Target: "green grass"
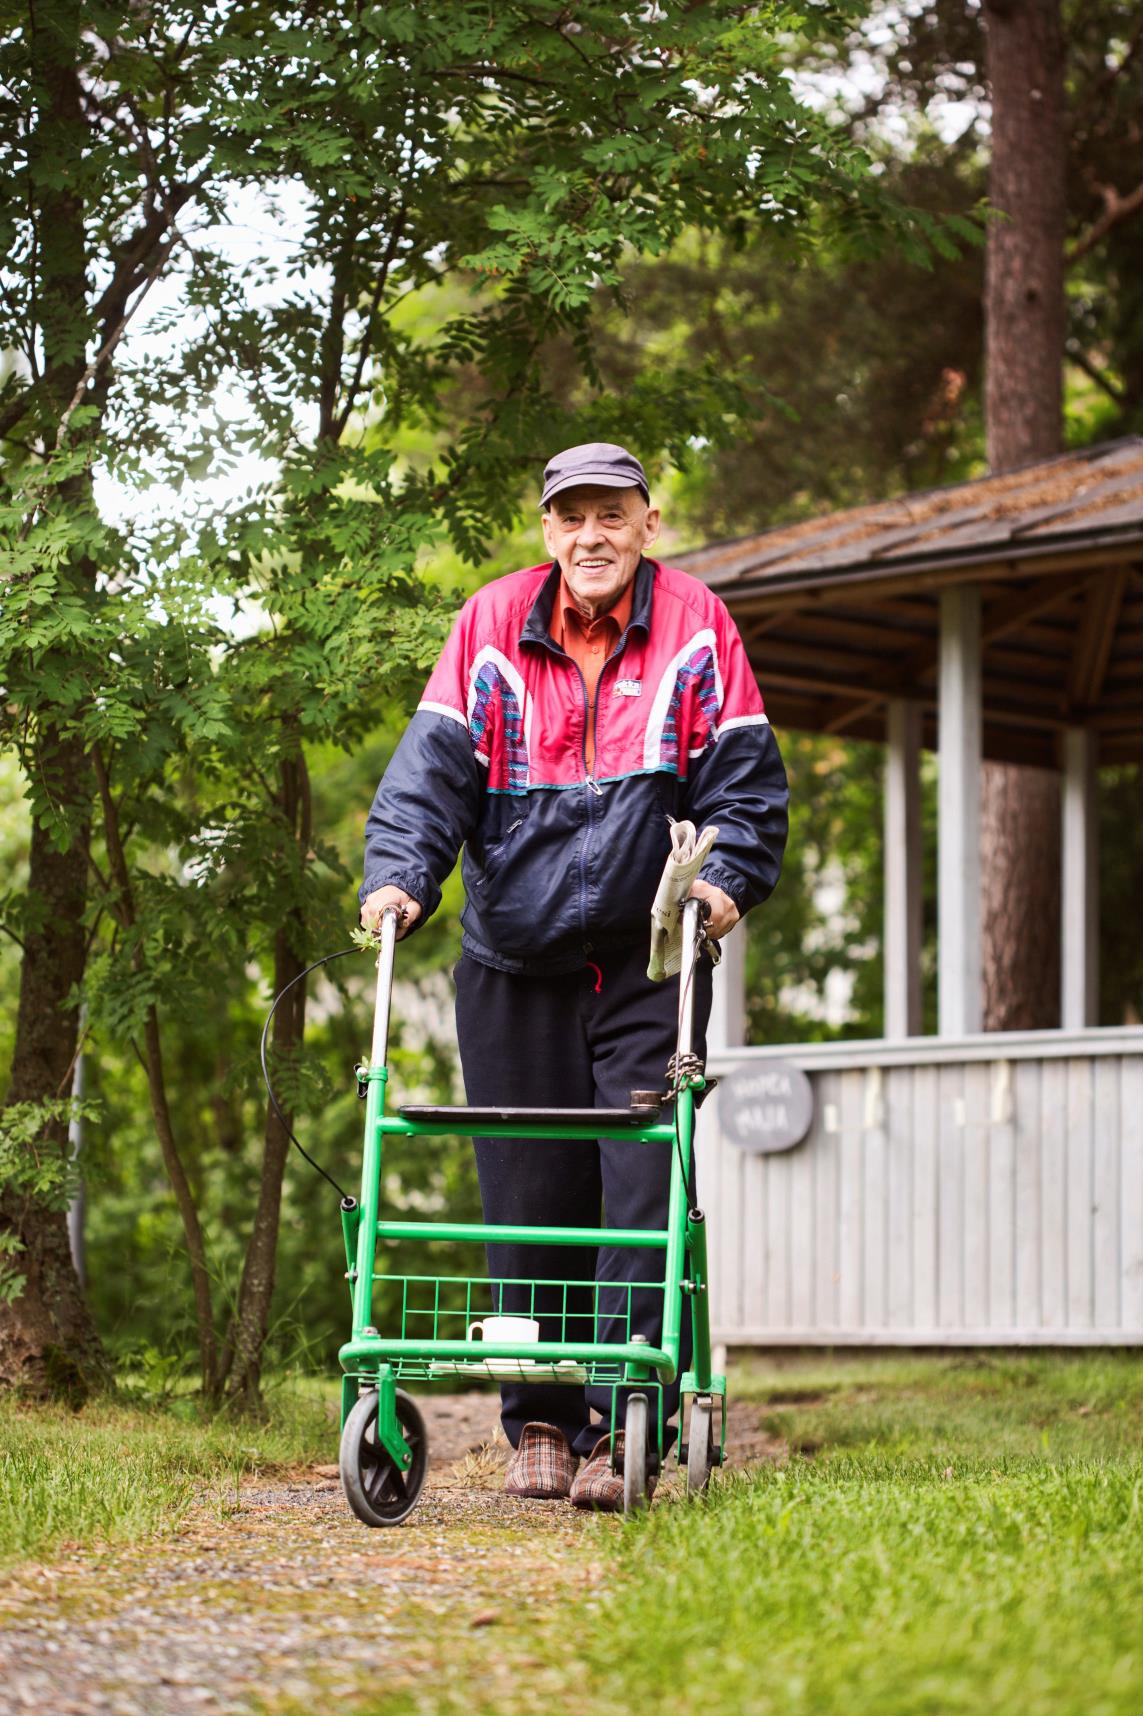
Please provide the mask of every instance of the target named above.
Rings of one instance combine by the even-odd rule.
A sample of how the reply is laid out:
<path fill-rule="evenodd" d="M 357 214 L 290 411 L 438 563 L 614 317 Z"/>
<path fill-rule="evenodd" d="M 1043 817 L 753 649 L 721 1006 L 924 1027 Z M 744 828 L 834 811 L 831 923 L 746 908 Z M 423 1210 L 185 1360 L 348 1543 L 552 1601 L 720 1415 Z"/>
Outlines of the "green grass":
<path fill-rule="evenodd" d="M 846 1452 L 890 1454 L 909 1461 L 939 1454 L 981 1459 L 993 1456 L 1112 1457 L 1143 1447 L 1143 1355 L 1071 1354 L 1063 1355 L 926 1357 L 808 1360 L 768 1367 L 757 1364 L 743 1368 L 732 1378 L 735 1398 L 756 1401 L 764 1408 L 762 1424 L 792 1446 L 827 1462 Z"/>
<path fill-rule="evenodd" d="M 774 1430 L 814 1452 L 725 1481 L 705 1502 L 656 1508 L 646 1519 L 599 1530 L 611 1562 L 603 1590 L 551 1613 L 525 1607 L 492 1644 L 452 1640 L 419 1688 L 363 1706 L 376 1712 L 506 1713 L 531 1698 L 554 1716 L 587 1706 L 662 1712 L 699 1707 L 749 1716 L 1138 1716 L 1143 1704 L 1143 1364 L 1136 1357 L 849 1361 L 752 1369 L 734 1379 L 737 1393 L 763 1402 Z"/>
<path fill-rule="evenodd" d="M 66 1546 L 140 1539 L 178 1524 L 196 1495 L 215 1495 L 221 1509 L 232 1505 L 245 1476 L 267 1469 L 334 1457 L 335 1427 L 330 1417 L 331 1389 L 302 1382 L 274 1390 L 266 1424 L 203 1415 L 187 1400 L 146 1408 L 106 1400 L 89 1403 L 79 1414 L 62 1407 L 22 1405 L 11 1397 L 0 1397 L 0 1565 L 32 1557 L 43 1558 Z"/>
<path fill-rule="evenodd" d="M 498 1521 L 487 1546 L 470 1541 L 471 1583 L 464 1603 L 451 1586 L 447 1613 L 427 1581 L 421 1601 L 402 1597 L 383 1672 L 401 1677 L 388 1694 L 381 1678 L 337 1703 L 355 1716 L 511 1716 L 537 1705 L 553 1716 L 604 1706 L 654 1713 L 697 1707 L 750 1716 L 1138 1716 L 1143 1692 L 1143 1355 L 841 1359 L 738 1366 L 731 1393 L 755 1401 L 764 1423 L 793 1450 L 787 1459 L 720 1482 L 705 1502 L 668 1502 L 637 1521 L 600 1520 L 562 1551 L 537 1534 L 508 1542 Z M 200 1420 L 186 1402 L 159 1410 L 97 1403 L 77 1415 L 0 1403 L 0 1557 L 45 1556 L 73 1542 L 135 1539 L 175 1523 L 196 1493 L 216 1496 L 223 1516 L 247 1473 L 331 1457 L 330 1388 L 316 1384 L 277 1391 L 268 1425 Z M 472 1616 L 491 1605 L 497 1624 L 471 1627 Z"/>

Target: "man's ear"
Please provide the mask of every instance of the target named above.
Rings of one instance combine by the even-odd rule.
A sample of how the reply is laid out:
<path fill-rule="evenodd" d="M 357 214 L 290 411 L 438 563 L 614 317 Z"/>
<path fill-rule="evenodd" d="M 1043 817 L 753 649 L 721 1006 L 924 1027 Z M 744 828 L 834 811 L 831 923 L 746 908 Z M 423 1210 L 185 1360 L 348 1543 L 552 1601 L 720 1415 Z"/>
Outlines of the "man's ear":
<path fill-rule="evenodd" d="M 557 558 L 553 532 L 553 519 L 550 512 L 545 512 L 540 515 L 544 542 L 549 555 L 553 559 Z"/>
<path fill-rule="evenodd" d="M 661 521 L 661 510 L 656 507 L 650 507 L 646 513 L 644 519 L 644 547 L 648 547 L 658 538 Z"/>

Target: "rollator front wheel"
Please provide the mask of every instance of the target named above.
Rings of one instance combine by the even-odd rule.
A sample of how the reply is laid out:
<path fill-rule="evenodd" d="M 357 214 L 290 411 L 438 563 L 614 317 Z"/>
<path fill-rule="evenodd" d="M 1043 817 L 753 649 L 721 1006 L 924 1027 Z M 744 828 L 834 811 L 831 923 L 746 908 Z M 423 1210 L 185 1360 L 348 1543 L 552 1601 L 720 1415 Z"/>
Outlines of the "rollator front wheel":
<path fill-rule="evenodd" d="M 634 1393 L 628 1397 L 624 1427 L 623 1471 L 624 1487 L 624 1512 L 630 1514 L 647 1506 L 648 1459 L 647 1444 L 648 1422 L 648 1397 L 641 1393 Z"/>
<path fill-rule="evenodd" d="M 691 1407 L 688 1438 L 687 1491 L 690 1496 L 700 1494 L 707 1488 L 713 1463 L 713 1438 L 712 1403 L 709 1398 L 695 1397 Z"/>
<path fill-rule="evenodd" d="M 396 1415 L 413 1458 L 409 1467 L 402 1471 L 377 1436 L 378 1395 L 375 1389 L 361 1396 L 348 1416 L 341 1438 L 339 1463 L 343 1487 L 349 1506 L 359 1520 L 370 1526 L 389 1526 L 401 1523 L 412 1510 L 423 1486 L 427 1462 L 427 1437 L 422 1415 L 411 1397 L 399 1388 L 396 1392 Z"/>

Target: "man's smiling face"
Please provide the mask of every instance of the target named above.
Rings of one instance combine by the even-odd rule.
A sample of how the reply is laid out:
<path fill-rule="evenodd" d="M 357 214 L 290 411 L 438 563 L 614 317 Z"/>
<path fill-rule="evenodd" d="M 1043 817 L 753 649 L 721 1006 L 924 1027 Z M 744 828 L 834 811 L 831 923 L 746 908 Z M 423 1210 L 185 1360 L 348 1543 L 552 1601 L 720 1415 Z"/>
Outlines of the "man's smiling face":
<path fill-rule="evenodd" d="M 565 490 L 553 497 L 549 510 L 542 515 L 543 536 L 549 553 L 558 563 L 578 608 L 587 618 L 595 618 L 609 610 L 634 578 L 642 553 L 659 535 L 660 510 L 648 505 L 639 489 L 584 486 Z"/>

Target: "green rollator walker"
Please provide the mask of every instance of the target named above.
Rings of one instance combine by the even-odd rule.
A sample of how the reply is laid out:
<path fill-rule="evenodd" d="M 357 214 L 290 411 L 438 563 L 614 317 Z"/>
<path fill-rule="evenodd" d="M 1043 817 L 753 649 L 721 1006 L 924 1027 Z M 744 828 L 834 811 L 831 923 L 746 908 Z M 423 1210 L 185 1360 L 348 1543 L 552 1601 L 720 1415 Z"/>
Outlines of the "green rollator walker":
<path fill-rule="evenodd" d="M 338 1354 L 343 1369 L 340 1473 L 353 1514 L 369 1526 L 397 1525 L 410 1514 L 424 1485 L 428 1445 L 423 1418 L 403 1384 L 473 1377 L 610 1386 L 612 1459 L 622 1467 L 625 1512 L 645 1506 L 650 1478 L 662 1465 L 664 1442 L 663 1387 L 678 1375 L 683 1317 L 689 1308 L 693 1337 L 693 1367 L 681 1377 L 680 1421 L 688 1426 L 677 1457 L 686 1467 L 688 1493 L 701 1493 L 725 1451 L 725 1377 L 712 1374 L 705 1218 L 688 1200 L 697 1092 L 707 1085 L 693 1051 L 693 970 L 707 940 L 700 901 L 688 900 L 683 911 L 677 1042 L 666 1094 L 634 1092 L 628 1109 L 514 1109 L 406 1105 L 386 1115 L 388 1035 L 398 919 L 393 909 L 382 915 L 370 1064 L 357 1069 L 366 1104 L 360 1199 L 344 1198 L 341 1211 L 353 1311 L 352 1336 Z M 664 1230 L 538 1227 L 383 1219 L 379 1206 L 385 1138 L 448 1134 L 543 1141 L 606 1138 L 673 1145 L 668 1222 Z M 662 1280 L 626 1283 L 522 1281 L 487 1277 L 386 1276 L 401 1292 L 400 1328 L 391 1336 L 374 1326 L 373 1293 L 379 1270 L 378 1244 L 396 1239 L 556 1244 L 593 1250 L 603 1244 L 666 1252 Z M 496 1315 L 505 1286 L 536 1308 L 537 1294 L 562 1288 L 561 1339 L 525 1342 L 469 1338 L 476 1321 Z M 662 1334 L 659 1348 L 631 1331 L 631 1301 L 634 1292 L 662 1294 Z M 569 1312 L 568 1291 L 579 1288 L 592 1294 L 592 1316 Z M 611 1333 L 626 1328 L 626 1338 L 600 1340 L 601 1293 L 612 1298 L 605 1315 Z M 663 1105 L 673 1100 L 674 1116 L 662 1120 Z"/>

